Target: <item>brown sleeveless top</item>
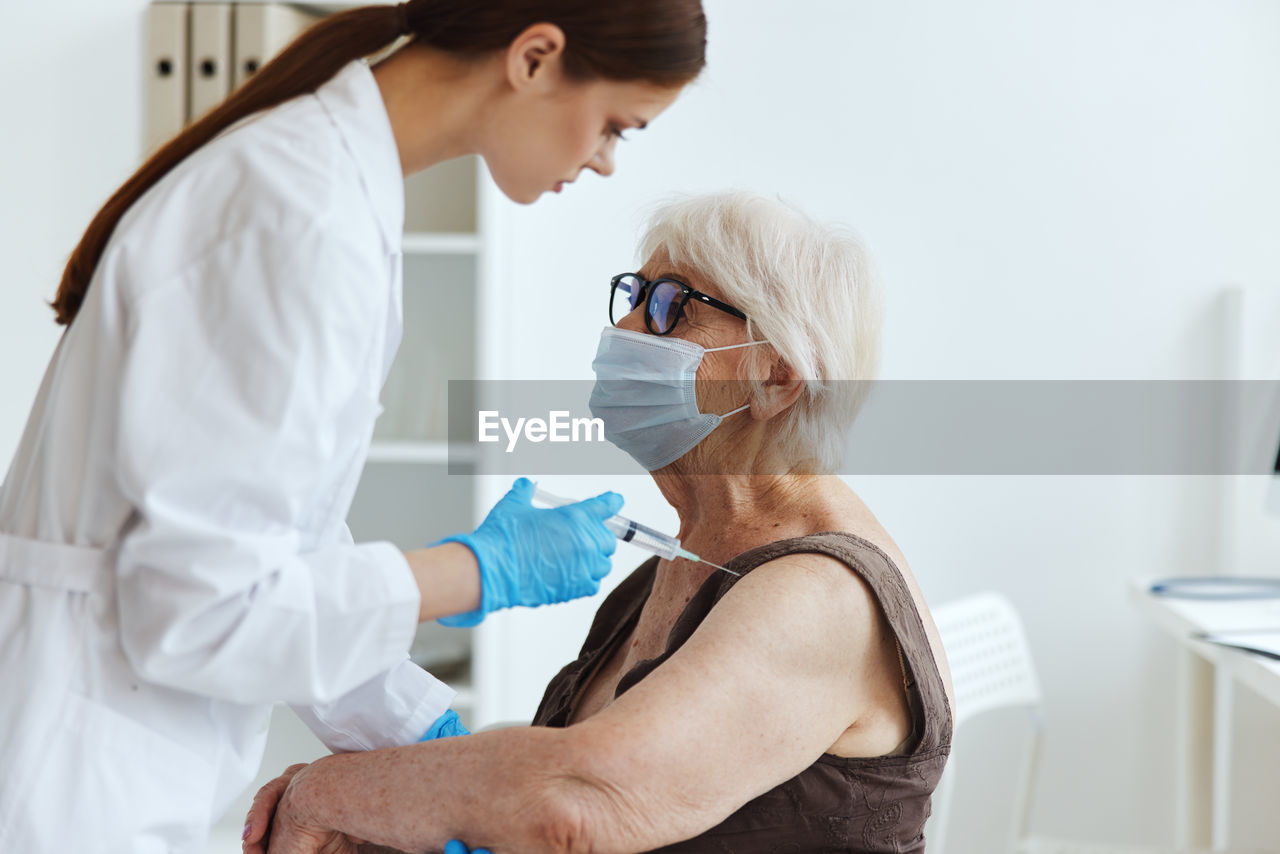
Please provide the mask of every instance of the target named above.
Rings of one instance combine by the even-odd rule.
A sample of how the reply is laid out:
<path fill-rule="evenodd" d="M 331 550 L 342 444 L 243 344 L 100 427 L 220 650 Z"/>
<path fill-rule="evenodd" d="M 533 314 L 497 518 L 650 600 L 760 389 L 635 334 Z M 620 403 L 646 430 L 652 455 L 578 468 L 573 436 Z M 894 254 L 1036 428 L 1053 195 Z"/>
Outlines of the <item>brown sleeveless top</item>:
<path fill-rule="evenodd" d="M 742 806 L 726 820 L 699 836 L 658 850 L 668 853 L 719 852 L 726 854 L 801 854 L 831 852 L 915 854 L 924 850 L 923 825 L 930 812 L 930 796 L 937 784 L 951 746 L 952 718 L 944 686 L 914 601 L 899 570 L 884 552 L 868 541 L 849 533 L 831 532 L 781 540 L 740 554 L 726 565 L 744 575 L 759 565 L 789 553 L 823 553 L 843 562 L 869 585 L 901 647 L 913 732 L 904 753 L 867 758 L 847 758 L 824 754 L 798 775 Z M 657 557 L 643 563 L 609 595 L 598 611 L 579 656 L 550 681 L 533 722 L 537 726 L 564 727 L 593 673 L 632 631 L 655 580 Z M 666 650 L 660 657 L 640 662 L 620 679 L 615 697 L 632 687 L 676 652 L 738 578 L 718 571 L 695 594 L 669 633 Z"/>

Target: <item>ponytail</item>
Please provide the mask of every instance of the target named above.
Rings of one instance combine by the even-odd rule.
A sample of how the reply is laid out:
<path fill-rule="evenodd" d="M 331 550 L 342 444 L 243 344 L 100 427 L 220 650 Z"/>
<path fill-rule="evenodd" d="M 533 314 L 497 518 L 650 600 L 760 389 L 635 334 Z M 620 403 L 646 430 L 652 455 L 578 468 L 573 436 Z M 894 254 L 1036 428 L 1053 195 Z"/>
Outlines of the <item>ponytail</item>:
<path fill-rule="evenodd" d="M 308 29 L 224 101 L 161 147 L 116 191 L 94 217 L 66 265 L 53 303 L 57 324 L 69 325 L 77 314 L 101 256 L 120 219 L 141 196 L 190 155 L 239 120 L 319 88 L 352 60 L 377 53 L 405 34 L 404 6 L 368 6 L 349 10 L 324 18 Z"/>
<path fill-rule="evenodd" d="M 58 324 L 69 325 L 78 312 L 102 254 L 121 217 L 145 193 L 187 157 L 241 119 L 318 89 L 351 61 L 383 51 L 404 35 L 439 50 L 462 55 L 474 55 L 507 47 L 525 28 L 542 21 L 558 25 L 566 35 L 565 66 L 568 73 L 584 80 L 595 77 L 624 81 L 642 80 L 658 86 L 680 86 L 697 77 L 705 63 L 706 22 L 699 0 L 494 0 L 410 0 L 397 6 L 365 6 L 330 15 L 310 27 L 227 99 L 159 149 L 118 189 L 96 215 L 68 260 L 52 306 Z"/>

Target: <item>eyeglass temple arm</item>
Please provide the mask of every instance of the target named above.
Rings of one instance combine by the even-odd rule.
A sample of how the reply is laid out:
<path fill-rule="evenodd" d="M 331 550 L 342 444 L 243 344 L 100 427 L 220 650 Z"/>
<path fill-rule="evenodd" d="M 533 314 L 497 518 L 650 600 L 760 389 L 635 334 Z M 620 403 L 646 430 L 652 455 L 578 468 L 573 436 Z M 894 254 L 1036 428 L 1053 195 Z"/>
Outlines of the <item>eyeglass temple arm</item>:
<path fill-rule="evenodd" d="M 722 302 L 715 298 L 697 291 L 693 291 L 689 295 L 711 306 L 726 312 L 743 320 L 747 319 L 746 314 L 734 307 Z"/>

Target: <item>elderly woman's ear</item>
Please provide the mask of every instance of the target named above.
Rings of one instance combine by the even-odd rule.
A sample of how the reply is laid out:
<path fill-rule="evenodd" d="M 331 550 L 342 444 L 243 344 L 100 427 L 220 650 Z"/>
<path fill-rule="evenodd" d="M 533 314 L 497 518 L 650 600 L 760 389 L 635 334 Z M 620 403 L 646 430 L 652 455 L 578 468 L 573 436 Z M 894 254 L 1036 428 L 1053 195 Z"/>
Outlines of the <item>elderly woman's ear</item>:
<path fill-rule="evenodd" d="M 783 412 L 797 400 L 804 387 L 804 382 L 782 358 L 776 358 L 771 365 L 769 378 L 763 382 L 752 401 L 750 412 L 752 418 L 756 420 L 767 420 Z"/>

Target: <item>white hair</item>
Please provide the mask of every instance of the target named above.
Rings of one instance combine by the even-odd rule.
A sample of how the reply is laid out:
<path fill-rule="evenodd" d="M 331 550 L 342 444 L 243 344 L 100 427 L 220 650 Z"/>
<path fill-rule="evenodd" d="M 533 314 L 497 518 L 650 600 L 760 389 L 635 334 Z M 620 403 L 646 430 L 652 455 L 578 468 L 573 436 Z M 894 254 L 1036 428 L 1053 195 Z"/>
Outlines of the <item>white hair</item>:
<path fill-rule="evenodd" d="M 723 192 L 674 200 L 657 209 L 640 244 L 644 258 L 663 252 L 675 267 L 700 275 L 720 288 L 724 300 L 746 313 L 749 339 L 766 341 L 805 384 L 800 397 L 778 421 L 776 440 L 779 451 L 802 470 L 829 474 L 841 465 L 850 427 L 879 369 L 882 317 L 879 286 L 863 242 L 849 229 L 817 222 L 789 204 L 748 192 Z M 748 351 L 746 371 L 758 391 L 771 356 L 760 346 Z"/>

